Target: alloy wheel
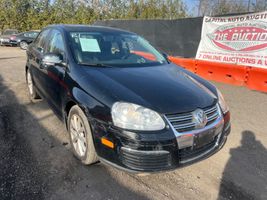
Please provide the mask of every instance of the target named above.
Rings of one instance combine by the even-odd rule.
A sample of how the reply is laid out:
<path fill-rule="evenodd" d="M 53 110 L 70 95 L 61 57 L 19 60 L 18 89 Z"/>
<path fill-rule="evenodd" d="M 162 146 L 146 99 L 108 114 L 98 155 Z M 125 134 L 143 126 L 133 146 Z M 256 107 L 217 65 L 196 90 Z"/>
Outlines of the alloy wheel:
<path fill-rule="evenodd" d="M 84 124 L 82 120 L 78 115 L 75 114 L 71 116 L 70 129 L 71 141 L 73 145 L 75 152 L 81 157 L 85 156 L 86 150 L 87 150 L 86 133 Z"/>
<path fill-rule="evenodd" d="M 20 42 L 20 45 L 21 49 L 26 50 L 28 46 L 28 44 L 27 43 L 23 41 L 24 42 Z"/>
<path fill-rule="evenodd" d="M 27 72 L 27 83 L 30 95 L 33 95 L 33 84 L 31 75 L 29 69 Z"/>

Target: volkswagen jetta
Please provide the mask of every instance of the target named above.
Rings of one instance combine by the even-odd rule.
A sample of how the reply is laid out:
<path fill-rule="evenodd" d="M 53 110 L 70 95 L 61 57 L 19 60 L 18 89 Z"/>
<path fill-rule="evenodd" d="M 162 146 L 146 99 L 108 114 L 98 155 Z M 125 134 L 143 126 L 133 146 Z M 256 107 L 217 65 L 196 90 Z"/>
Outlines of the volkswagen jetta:
<path fill-rule="evenodd" d="M 230 130 L 230 117 L 229 110 L 220 91 L 212 84 L 196 75 L 170 62 L 165 54 L 160 53 L 143 38 L 133 33 L 118 29 L 103 27 L 75 25 L 54 25 L 44 28 L 35 40 L 29 47 L 27 51 L 26 78 L 30 97 L 32 101 L 40 97 L 47 100 L 52 109 L 66 125 L 70 138 L 70 142 L 75 156 L 84 164 L 88 165 L 100 161 L 131 172 L 156 172 L 174 169 L 206 158 L 218 151 L 224 145 Z"/>

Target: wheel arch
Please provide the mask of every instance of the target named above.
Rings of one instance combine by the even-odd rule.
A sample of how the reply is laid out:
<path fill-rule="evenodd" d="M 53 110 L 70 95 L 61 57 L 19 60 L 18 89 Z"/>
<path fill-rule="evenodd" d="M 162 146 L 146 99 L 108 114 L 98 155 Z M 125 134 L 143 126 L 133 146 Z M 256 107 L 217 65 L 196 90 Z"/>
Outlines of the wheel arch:
<path fill-rule="evenodd" d="M 29 68 L 28 64 L 26 64 L 25 67 L 25 74 Z"/>
<path fill-rule="evenodd" d="M 18 43 L 21 44 L 19 43 L 24 42 L 28 44 L 29 44 L 27 40 L 23 39 L 25 40 L 22 40 Z"/>
<path fill-rule="evenodd" d="M 27 82 L 27 73 L 29 69 L 29 67 L 27 63 L 25 66 L 25 76 Z"/>
<path fill-rule="evenodd" d="M 27 81 L 27 73 L 29 69 L 32 76 L 32 73 L 30 69 L 30 67 L 28 63 L 26 63 L 25 68 L 25 76 Z M 34 80 L 33 81 L 34 83 Z"/>
<path fill-rule="evenodd" d="M 68 100 L 64 107 L 64 121 L 67 131 L 68 129 L 68 116 L 69 112 L 73 106 L 78 105 L 76 104 L 78 103 L 73 100 Z"/>
<path fill-rule="evenodd" d="M 84 91 L 81 89 L 76 87 L 72 89 L 72 93 L 71 97 L 68 97 L 66 103 L 65 103 L 63 108 L 64 112 L 64 119 L 67 130 L 68 128 L 67 122 L 68 120 L 68 116 L 69 112 L 73 106 L 77 105 L 82 109 L 84 113 L 87 117 L 90 122 L 93 118 L 94 118 L 91 113 L 92 110 L 96 107 L 100 105 L 100 102 L 99 102 L 94 98 Z"/>

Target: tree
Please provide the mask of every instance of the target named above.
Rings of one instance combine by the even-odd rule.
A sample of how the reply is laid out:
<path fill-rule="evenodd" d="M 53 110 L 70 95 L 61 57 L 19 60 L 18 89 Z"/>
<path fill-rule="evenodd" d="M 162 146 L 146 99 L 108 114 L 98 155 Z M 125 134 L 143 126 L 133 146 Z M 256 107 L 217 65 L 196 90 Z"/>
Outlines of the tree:
<path fill-rule="evenodd" d="M 256 0 L 255 4 L 253 5 L 254 7 L 254 11 L 258 12 L 261 11 L 265 11 L 267 8 L 267 1 L 265 0 Z"/>
<path fill-rule="evenodd" d="M 231 0 L 219 0 L 215 1 L 211 0 L 200 0 L 199 5 L 199 11 L 198 11 L 200 16 L 209 15 L 209 16 L 220 15 L 228 14 L 233 13 L 243 13 L 248 11 L 247 8 L 246 2 L 235 1 Z"/>
<path fill-rule="evenodd" d="M 55 24 L 64 23 L 71 24 L 75 23 L 80 24 L 91 24 L 98 20 L 113 19 L 174 19 L 188 16 L 187 15 L 187 9 L 181 0 L 135 0 L 0 0 L 0 29 L 9 28 L 16 28 L 22 31 L 33 29 L 40 29 L 50 24 Z"/>

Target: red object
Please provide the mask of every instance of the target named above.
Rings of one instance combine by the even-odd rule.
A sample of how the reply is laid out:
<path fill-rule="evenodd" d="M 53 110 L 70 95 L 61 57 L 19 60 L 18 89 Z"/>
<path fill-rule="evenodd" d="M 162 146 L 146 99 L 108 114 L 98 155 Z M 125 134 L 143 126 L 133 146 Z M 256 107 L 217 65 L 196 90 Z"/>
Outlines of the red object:
<path fill-rule="evenodd" d="M 155 56 L 152 54 L 146 52 L 138 51 L 131 51 L 131 53 L 133 53 L 137 55 L 141 56 L 149 60 L 154 61 L 156 60 Z"/>
<path fill-rule="evenodd" d="M 228 64 L 216 62 L 211 62 L 207 61 L 197 60 L 197 69 L 196 73 L 202 77 L 209 80 L 213 80 L 224 83 L 241 86 L 246 84 L 247 78 L 247 71 L 248 67 L 244 66 L 241 66 L 233 64 Z"/>
<path fill-rule="evenodd" d="M 206 79 L 239 86 L 245 86 L 251 89 L 260 91 L 267 92 L 267 69 L 265 69 L 254 67 L 250 67 L 233 64 L 230 64 L 215 62 L 191 59 L 176 57 L 169 56 L 170 61 L 177 65 L 182 67 Z"/>
<path fill-rule="evenodd" d="M 10 35 L 10 40 L 15 40 L 16 38 L 16 36 L 12 35 L 11 37 Z"/>
<path fill-rule="evenodd" d="M 196 60 L 192 59 L 183 58 L 168 56 L 170 57 L 168 57 L 170 61 L 177 65 L 182 67 L 194 73 L 196 72 Z"/>
<path fill-rule="evenodd" d="M 251 89 L 260 91 L 265 92 L 267 92 L 267 69 L 258 68 L 252 67 L 250 67 L 248 73 L 247 87 Z"/>
<path fill-rule="evenodd" d="M 265 39 L 265 42 L 261 39 L 267 32 L 262 26 L 261 24 L 258 24 L 257 27 L 249 25 L 240 27 L 232 26 L 227 25 L 215 30 L 211 37 L 214 44 L 220 48 L 226 50 L 242 52 L 243 51 L 250 51 L 259 50 L 267 47 L 267 43 Z M 244 42 L 242 43 L 245 44 L 250 44 L 248 45 L 243 45 L 243 48 L 240 49 L 240 47 L 233 44 L 236 41 L 237 37 Z M 256 42 L 260 41 L 261 43 L 259 44 Z"/>

